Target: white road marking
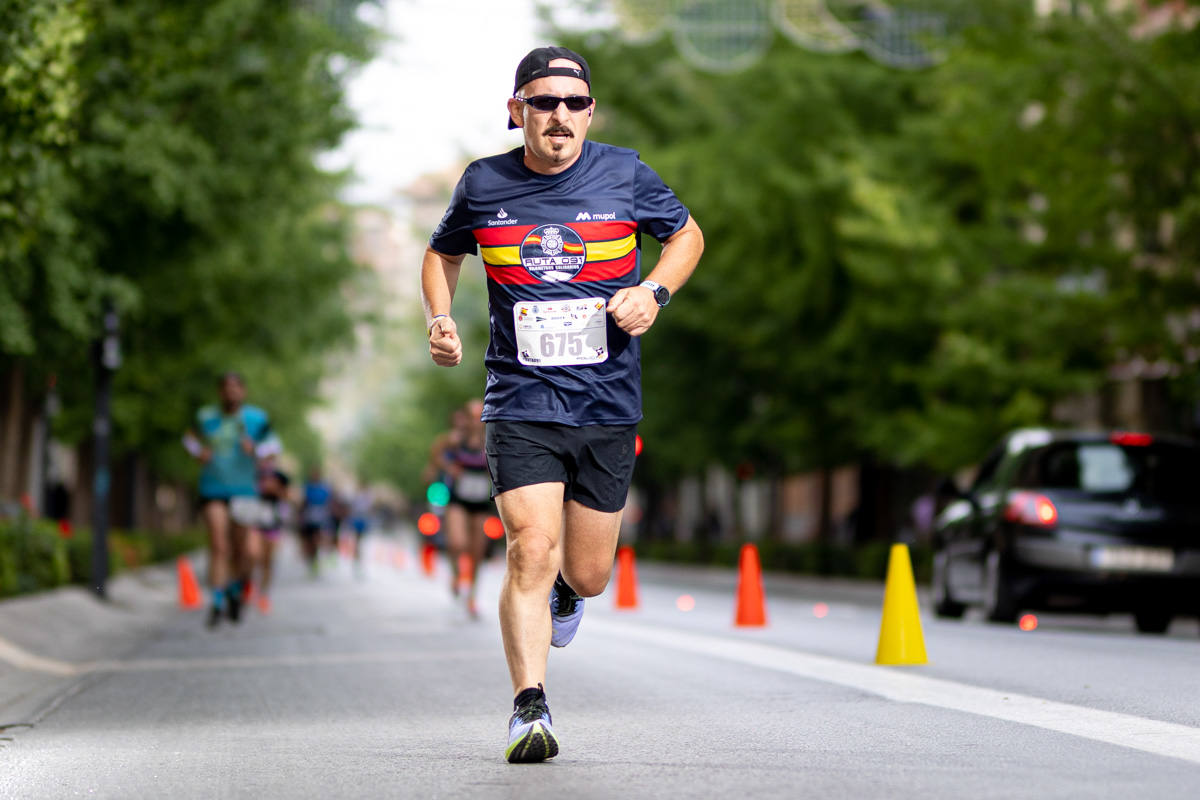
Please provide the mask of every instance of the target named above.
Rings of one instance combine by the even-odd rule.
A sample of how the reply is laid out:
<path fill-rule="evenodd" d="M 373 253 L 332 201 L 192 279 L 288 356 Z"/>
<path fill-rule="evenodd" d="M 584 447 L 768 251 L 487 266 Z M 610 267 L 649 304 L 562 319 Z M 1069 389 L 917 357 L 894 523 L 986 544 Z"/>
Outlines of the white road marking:
<path fill-rule="evenodd" d="M 199 658 L 170 658 L 69 662 L 37 656 L 0 637 L 0 659 L 19 669 L 64 677 L 69 677 L 101 672 L 184 671 L 216 669 L 388 663 L 470 658 L 495 660 L 495 653 L 477 649 L 469 650 L 365 652 L 293 654 L 262 656 Z"/>
<path fill-rule="evenodd" d="M 66 677 L 81 674 L 80 665 L 35 655 L 0 637 L 0 661 L 4 661 L 22 670 L 39 672 Z"/>
<path fill-rule="evenodd" d="M 912 667 L 884 667 L 804 653 L 766 644 L 608 619 L 591 619 L 588 624 L 590 630 L 678 650 L 769 669 L 867 692 L 898 702 L 921 704 L 1019 723 L 1200 764 L 1200 728 L 979 687 L 905 672 Z"/>

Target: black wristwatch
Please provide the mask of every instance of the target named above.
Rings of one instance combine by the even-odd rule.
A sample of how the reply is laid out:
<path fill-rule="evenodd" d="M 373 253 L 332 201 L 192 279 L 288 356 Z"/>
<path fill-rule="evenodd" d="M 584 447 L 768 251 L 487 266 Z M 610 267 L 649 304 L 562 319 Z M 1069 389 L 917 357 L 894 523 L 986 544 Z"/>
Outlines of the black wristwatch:
<path fill-rule="evenodd" d="M 669 290 L 665 287 L 653 281 L 645 280 L 640 285 L 649 289 L 653 292 L 655 301 L 660 308 L 665 306 L 669 303 L 671 295 Z"/>

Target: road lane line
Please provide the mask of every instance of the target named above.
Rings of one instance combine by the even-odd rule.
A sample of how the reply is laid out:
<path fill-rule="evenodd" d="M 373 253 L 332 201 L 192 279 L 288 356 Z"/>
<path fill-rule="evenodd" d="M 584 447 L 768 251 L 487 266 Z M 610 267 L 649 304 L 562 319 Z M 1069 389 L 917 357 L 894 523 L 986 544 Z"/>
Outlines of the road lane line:
<path fill-rule="evenodd" d="M 414 652 L 410 651 L 289 654 L 265 656 L 255 656 L 155 658 L 99 661 L 75 663 L 37 656 L 0 637 L 0 659 L 19 669 L 66 677 L 102 672 L 183 671 L 238 668 L 258 668 L 412 662 L 412 661 L 475 658 L 495 660 L 495 653 L 478 649 L 429 652 Z"/>
<path fill-rule="evenodd" d="M 4 661 L 19 669 L 67 677 L 81 674 L 86 669 L 77 664 L 39 656 L 29 652 L 0 636 L 0 660 Z"/>
<path fill-rule="evenodd" d="M 870 693 L 898 702 L 919 704 L 1001 719 L 1200 764 L 1200 728 L 980 687 L 906 672 L 913 667 L 883 667 L 800 652 L 738 638 L 713 636 L 624 621 L 592 618 L 588 627 L 611 635 L 782 672 Z"/>

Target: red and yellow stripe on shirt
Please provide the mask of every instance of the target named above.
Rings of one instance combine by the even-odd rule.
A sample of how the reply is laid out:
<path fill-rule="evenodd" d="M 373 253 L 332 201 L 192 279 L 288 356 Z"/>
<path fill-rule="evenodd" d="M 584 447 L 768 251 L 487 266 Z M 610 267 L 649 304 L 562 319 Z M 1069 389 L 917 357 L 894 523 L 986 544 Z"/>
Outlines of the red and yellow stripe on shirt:
<path fill-rule="evenodd" d="M 621 277 L 636 269 L 636 223 L 629 221 L 564 223 L 578 234 L 586 246 L 586 260 L 584 268 L 571 282 L 603 281 Z M 521 246 L 530 232 L 540 226 L 507 226 L 475 229 L 474 234 L 480 246 L 480 254 L 489 278 L 503 284 L 535 284 L 541 282 L 522 267 L 520 255 Z M 563 252 L 581 254 L 585 250 L 576 244 L 564 241 Z M 540 243 L 540 237 L 534 236 L 527 241 L 532 244 Z"/>

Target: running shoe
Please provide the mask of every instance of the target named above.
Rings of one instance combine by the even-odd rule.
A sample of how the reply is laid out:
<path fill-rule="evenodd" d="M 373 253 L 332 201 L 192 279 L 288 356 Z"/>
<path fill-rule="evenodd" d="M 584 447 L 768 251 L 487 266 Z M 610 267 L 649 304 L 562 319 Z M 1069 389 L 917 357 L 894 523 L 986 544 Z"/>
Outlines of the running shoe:
<path fill-rule="evenodd" d="M 552 758 L 558 754 L 559 746 L 551 725 L 551 717 L 544 692 L 540 687 L 523 690 L 517 697 L 514 703 L 515 710 L 510 720 L 508 745 L 506 751 L 506 760 L 510 763 L 530 763 L 539 762 Z"/>
<path fill-rule="evenodd" d="M 222 613 L 220 606 L 216 605 L 211 605 L 206 624 L 209 629 L 213 629 L 217 627 L 221 619 Z"/>
<path fill-rule="evenodd" d="M 572 590 L 559 572 L 550 594 L 549 602 L 552 618 L 552 633 L 551 644 L 556 647 L 564 647 L 571 642 L 576 634 L 583 615 L 584 600 Z"/>
<path fill-rule="evenodd" d="M 230 621 L 236 623 L 240 622 L 242 602 L 242 594 L 239 589 L 238 591 L 228 591 L 226 594 L 227 614 Z"/>

